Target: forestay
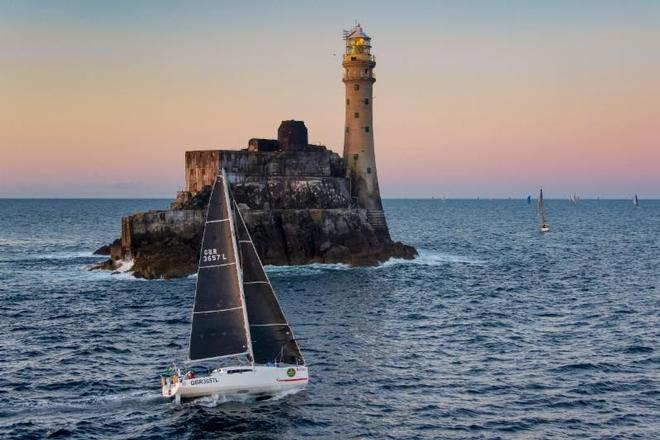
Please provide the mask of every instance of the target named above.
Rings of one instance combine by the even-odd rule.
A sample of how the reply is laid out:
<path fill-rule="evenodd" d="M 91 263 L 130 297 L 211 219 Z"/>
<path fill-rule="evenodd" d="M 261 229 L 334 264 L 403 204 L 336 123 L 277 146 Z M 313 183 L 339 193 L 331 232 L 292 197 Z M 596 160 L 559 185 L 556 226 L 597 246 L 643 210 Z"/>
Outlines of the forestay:
<path fill-rule="evenodd" d="M 264 269 L 248 230 L 238 207 L 234 203 L 236 215 L 236 221 L 242 270 L 244 291 L 254 358 L 255 363 L 264 364 L 277 362 L 288 364 L 304 364 L 304 359 Z"/>
<path fill-rule="evenodd" d="M 241 278 L 237 260 L 237 247 L 231 215 L 230 202 L 225 174 L 223 170 L 217 177 L 210 197 L 200 256 L 195 300 L 189 346 L 189 361 L 206 360 L 251 353 L 249 332 L 246 322 L 245 300 L 242 291 Z"/>

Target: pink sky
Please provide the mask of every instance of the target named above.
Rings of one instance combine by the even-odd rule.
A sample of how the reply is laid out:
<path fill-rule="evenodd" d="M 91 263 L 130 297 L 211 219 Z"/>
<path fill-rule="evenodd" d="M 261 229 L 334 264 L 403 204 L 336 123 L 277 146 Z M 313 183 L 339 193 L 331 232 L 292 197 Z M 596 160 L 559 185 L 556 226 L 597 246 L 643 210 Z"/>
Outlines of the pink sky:
<path fill-rule="evenodd" d="M 599 3 L 598 9 L 558 2 L 553 6 L 537 6 L 536 2 L 486 3 L 478 11 L 462 2 L 418 3 L 415 8 L 367 2 L 357 10 L 348 3 L 305 6 L 263 4 L 259 7 L 201 3 L 196 9 L 161 3 L 120 3 L 116 8 L 82 3 L 66 8 L 44 3 L 4 4 L 0 22 L 0 197 L 172 197 L 183 184 L 183 159 L 185 150 L 205 148 L 244 148 L 250 137 L 275 137 L 279 121 L 292 118 L 305 120 L 312 141 L 342 151 L 344 96 L 339 56 L 342 49 L 341 31 L 358 14 L 372 39 L 377 60 L 374 106 L 374 127 L 381 189 L 385 197 L 523 197 L 543 185 L 549 197 L 565 197 L 574 191 L 586 197 L 626 197 L 635 192 L 646 198 L 660 197 L 660 8 L 651 2 Z"/>

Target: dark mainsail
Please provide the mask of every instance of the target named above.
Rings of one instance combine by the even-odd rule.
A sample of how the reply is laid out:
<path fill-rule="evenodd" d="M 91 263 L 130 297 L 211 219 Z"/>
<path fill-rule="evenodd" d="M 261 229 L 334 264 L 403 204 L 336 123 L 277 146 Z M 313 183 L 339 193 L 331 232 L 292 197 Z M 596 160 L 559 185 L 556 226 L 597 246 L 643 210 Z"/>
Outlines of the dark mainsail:
<path fill-rule="evenodd" d="M 254 358 L 255 363 L 265 364 L 271 362 L 277 362 L 289 364 L 304 364 L 304 359 L 264 269 L 238 207 L 234 203 L 235 209 L 237 230 L 241 260 L 243 280 L 243 285 Z"/>
<path fill-rule="evenodd" d="M 246 312 L 237 257 L 237 249 L 231 213 L 226 177 L 223 170 L 217 177 L 210 197 L 200 256 L 195 300 L 189 346 L 189 361 L 197 361 L 251 353 L 249 332 L 246 322 Z"/>

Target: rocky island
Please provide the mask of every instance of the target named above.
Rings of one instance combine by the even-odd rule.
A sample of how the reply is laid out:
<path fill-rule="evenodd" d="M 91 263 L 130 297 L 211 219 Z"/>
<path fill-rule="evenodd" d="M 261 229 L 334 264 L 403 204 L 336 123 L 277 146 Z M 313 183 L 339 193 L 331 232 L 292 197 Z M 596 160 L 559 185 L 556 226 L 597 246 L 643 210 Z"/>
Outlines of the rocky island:
<path fill-rule="evenodd" d="M 358 200 L 351 195 L 351 181 L 342 157 L 324 147 L 307 144 L 307 131 L 302 121 L 283 121 L 278 134 L 278 140 L 252 139 L 245 150 L 220 150 L 188 151 L 185 155 L 185 190 L 179 192 L 170 209 L 135 214 L 121 219 L 121 238 L 97 251 L 111 257 L 95 268 L 115 270 L 124 262 L 133 261 L 131 270 L 135 276 L 149 279 L 182 277 L 196 272 L 206 211 L 211 185 L 220 167 L 224 168 L 231 183 L 231 190 L 245 220 L 264 264 L 289 265 L 316 263 L 345 263 L 353 265 L 375 265 L 392 258 L 414 258 L 417 254 L 414 248 L 391 240 L 384 216 L 358 206 Z"/>
<path fill-rule="evenodd" d="M 219 170 L 224 168 L 233 194 L 264 264 L 285 265 L 316 263 L 345 263 L 353 265 L 375 265 L 394 257 L 412 259 L 418 254 L 414 248 L 391 240 L 380 196 L 375 157 L 373 130 L 373 93 L 375 58 L 371 53 L 371 39 L 358 23 L 353 30 L 345 34 L 346 48 L 343 58 L 345 93 L 346 98 L 343 157 L 319 145 L 309 145 L 307 130 L 303 122 L 293 120 L 283 121 L 278 130 L 277 139 L 250 139 L 246 149 L 189 151 L 185 154 L 185 190 L 178 193 L 169 210 L 141 213 L 122 218 L 121 238 L 96 252 L 110 255 L 109 259 L 95 268 L 115 270 L 125 261 L 131 261 L 134 276 L 148 278 L 171 278 L 196 273 L 210 189 Z"/>

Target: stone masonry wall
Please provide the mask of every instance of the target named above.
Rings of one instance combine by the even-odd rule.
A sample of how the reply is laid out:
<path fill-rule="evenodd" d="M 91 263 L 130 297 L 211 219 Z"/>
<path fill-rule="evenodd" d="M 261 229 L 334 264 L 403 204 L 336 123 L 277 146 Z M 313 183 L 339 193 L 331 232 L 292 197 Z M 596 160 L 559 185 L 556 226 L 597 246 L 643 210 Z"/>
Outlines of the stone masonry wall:
<path fill-rule="evenodd" d="M 233 183 L 244 181 L 253 181 L 257 178 L 264 179 L 290 177 L 301 177 L 305 180 L 311 178 L 332 178 L 345 180 L 348 189 L 348 182 L 343 161 L 339 155 L 330 151 L 311 151 L 307 152 L 291 151 L 263 152 L 249 152 L 245 150 L 216 150 L 212 151 L 186 151 L 185 161 L 186 190 L 194 195 L 202 190 L 205 185 L 211 185 L 217 171 L 222 166 L 228 174 L 229 180 Z"/>

